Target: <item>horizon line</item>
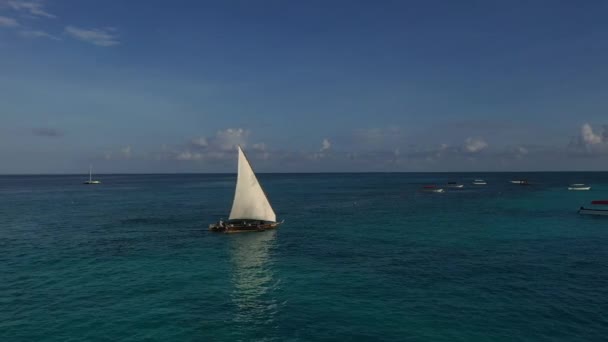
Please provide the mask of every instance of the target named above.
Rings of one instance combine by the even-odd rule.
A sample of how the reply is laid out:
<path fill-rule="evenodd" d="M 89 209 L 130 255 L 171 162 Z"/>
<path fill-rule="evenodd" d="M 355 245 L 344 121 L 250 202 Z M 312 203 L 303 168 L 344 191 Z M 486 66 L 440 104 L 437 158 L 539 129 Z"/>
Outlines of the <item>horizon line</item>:
<path fill-rule="evenodd" d="M 256 174 L 391 174 L 438 173 L 555 173 L 578 172 L 593 173 L 608 172 L 605 170 L 531 170 L 527 171 L 331 171 L 309 172 L 256 172 Z M 97 176 L 104 175 L 191 175 L 234 175 L 238 172 L 157 172 L 151 173 L 121 172 L 111 173 L 96 173 Z M 75 176 L 86 175 L 89 173 L 5 173 L 0 173 L 0 177 L 5 176 Z"/>

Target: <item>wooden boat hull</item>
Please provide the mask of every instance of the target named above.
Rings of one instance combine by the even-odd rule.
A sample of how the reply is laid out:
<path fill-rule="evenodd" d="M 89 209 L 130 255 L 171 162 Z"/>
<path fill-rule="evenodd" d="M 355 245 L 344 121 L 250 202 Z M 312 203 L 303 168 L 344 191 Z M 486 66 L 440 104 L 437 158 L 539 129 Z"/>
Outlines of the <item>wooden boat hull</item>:
<path fill-rule="evenodd" d="M 224 233 L 235 233 L 256 232 L 260 232 L 275 229 L 284 222 L 271 222 L 273 223 L 255 224 L 246 225 L 238 224 L 226 224 L 222 226 L 217 224 L 213 224 L 209 226 L 209 230 L 213 232 Z"/>
<path fill-rule="evenodd" d="M 608 209 L 593 209 L 581 207 L 578 212 L 579 214 L 586 215 L 606 216 L 608 216 Z"/>

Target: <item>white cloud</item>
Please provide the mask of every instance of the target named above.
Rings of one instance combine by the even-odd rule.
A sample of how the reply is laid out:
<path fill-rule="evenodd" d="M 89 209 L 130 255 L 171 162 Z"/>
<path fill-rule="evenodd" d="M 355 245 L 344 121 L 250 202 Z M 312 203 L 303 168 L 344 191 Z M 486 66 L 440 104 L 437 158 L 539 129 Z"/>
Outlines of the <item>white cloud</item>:
<path fill-rule="evenodd" d="M 209 138 L 205 137 L 200 137 L 190 140 L 189 144 L 192 149 L 201 149 L 218 150 L 229 151 L 233 150 L 239 145 L 243 147 L 247 146 L 247 141 L 249 134 L 248 130 L 241 128 L 229 128 L 224 130 L 220 130 L 216 132 L 215 136 Z"/>
<path fill-rule="evenodd" d="M 189 142 L 194 146 L 201 147 L 206 147 L 208 146 L 208 142 L 206 138 L 204 137 L 201 137 L 193 139 Z"/>
<path fill-rule="evenodd" d="M 231 150 L 235 149 L 239 145 L 246 146 L 246 142 L 249 134 L 249 131 L 242 128 L 230 128 L 218 131 L 215 137 L 212 142 L 217 147 L 222 150 Z"/>
<path fill-rule="evenodd" d="M 324 138 L 321 143 L 321 147 L 318 152 L 309 155 L 309 158 L 314 160 L 318 160 L 326 157 L 329 153 L 327 153 L 331 148 L 332 145 L 328 138 Z"/>
<path fill-rule="evenodd" d="M 27 38 L 45 38 L 55 40 L 61 40 L 60 38 L 46 32 L 37 30 L 23 30 L 19 32 L 20 35 Z"/>
<path fill-rule="evenodd" d="M 604 155 L 608 154 L 608 125 L 604 125 L 599 131 L 594 131 L 593 127 L 590 124 L 586 123 L 581 126 L 579 135 L 576 140 L 571 141 L 570 146 L 572 152 L 579 153 L 583 153 L 590 156 L 597 155 Z"/>
<path fill-rule="evenodd" d="M 329 139 L 325 138 L 324 140 L 323 138 L 322 145 L 320 151 L 321 152 L 323 152 L 329 150 L 331 147 L 331 141 L 330 143 Z"/>
<path fill-rule="evenodd" d="M 234 153 L 237 146 L 247 147 L 249 143 L 250 130 L 242 128 L 230 128 L 217 131 L 214 136 L 208 137 L 203 136 L 189 140 L 186 144 L 172 148 L 164 148 L 158 159 L 180 160 L 185 161 L 216 160 L 230 160 L 234 158 Z M 270 154 L 265 143 L 259 142 L 251 145 L 248 149 L 248 156 L 265 160 L 270 158 Z"/>
<path fill-rule="evenodd" d="M 464 147 L 465 150 L 470 153 L 476 153 L 481 151 L 487 147 L 489 145 L 483 139 L 479 138 L 472 138 L 470 137 L 465 140 Z"/>
<path fill-rule="evenodd" d="M 116 30 L 115 28 L 95 29 L 84 29 L 72 26 L 67 26 L 65 29 L 65 33 L 76 39 L 93 44 L 99 46 L 108 47 L 120 44 L 118 40 L 118 36 L 114 33 Z"/>
<path fill-rule="evenodd" d="M 599 144 L 603 142 L 602 135 L 598 135 L 594 133 L 592 128 L 590 124 L 586 123 L 582 125 L 581 130 L 581 140 L 584 144 L 588 145 L 592 145 Z"/>
<path fill-rule="evenodd" d="M 19 24 L 15 19 L 3 16 L 0 16 L 0 27 L 15 27 L 19 26 Z"/>
<path fill-rule="evenodd" d="M 43 2 L 34 0 L 33 1 L 13 0 L 9 0 L 7 3 L 8 7 L 16 11 L 26 12 L 30 15 L 38 17 L 56 18 L 56 16 L 50 13 L 45 10 Z"/>

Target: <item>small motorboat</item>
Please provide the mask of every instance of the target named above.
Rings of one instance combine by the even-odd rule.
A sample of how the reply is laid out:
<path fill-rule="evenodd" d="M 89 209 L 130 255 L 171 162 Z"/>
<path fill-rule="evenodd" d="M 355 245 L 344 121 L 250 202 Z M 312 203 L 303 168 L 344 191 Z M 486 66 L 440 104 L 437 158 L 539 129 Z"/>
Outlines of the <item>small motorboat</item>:
<path fill-rule="evenodd" d="M 447 185 L 448 188 L 453 188 L 460 189 L 464 187 L 464 185 L 463 184 L 459 184 L 456 182 L 448 182 Z"/>
<path fill-rule="evenodd" d="M 603 205 L 607 207 L 603 208 L 595 207 L 591 208 L 586 208 L 581 206 L 578 211 L 579 214 L 586 215 L 608 216 L 608 200 L 595 200 L 590 203 L 594 206 L 598 206 Z"/>
<path fill-rule="evenodd" d="M 580 184 L 573 184 L 569 185 L 568 190 L 573 191 L 587 191 L 591 189 L 591 186 L 588 186 L 584 184 L 578 183 Z"/>
<path fill-rule="evenodd" d="M 523 179 L 521 180 L 511 180 L 510 183 L 515 184 L 523 185 L 527 185 L 529 184 L 527 180 Z"/>
<path fill-rule="evenodd" d="M 472 182 L 473 185 L 487 185 L 486 181 L 485 180 L 477 179 Z"/>
<path fill-rule="evenodd" d="M 436 193 L 440 193 L 444 192 L 444 189 L 442 188 L 438 188 L 437 186 L 433 185 L 427 185 L 429 186 L 425 186 L 420 190 L 423 192 Z"/>

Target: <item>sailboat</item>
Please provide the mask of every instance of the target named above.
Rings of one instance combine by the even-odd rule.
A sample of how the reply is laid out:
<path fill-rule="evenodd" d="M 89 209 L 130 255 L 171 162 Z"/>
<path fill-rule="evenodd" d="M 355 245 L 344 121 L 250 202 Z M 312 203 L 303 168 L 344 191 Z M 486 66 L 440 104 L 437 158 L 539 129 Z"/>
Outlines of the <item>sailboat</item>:
<path fill-rule="evenodd" d="M 277 228 L 283 222 L 277 222 L 275 213 L 269 202 L 265 193 L 257 179 L 253 170 L 245 154 L 240 146 L 238 146 L 238 172 L 235 193 L 232 208 L 227 222 L 220 221 L 209 225 L 209 230 L 216 232 L 230 233 L 263 231 Z"/>
<path fill-rule="evenodd" d="M 84 182 L 84 184 L 88 184 L 90 185 L 94 184 L 98 184 L 102 183 L 98 180 L 92 180 L 92 165 L 90 165 L 89 176 L 89 180 Z"/>

